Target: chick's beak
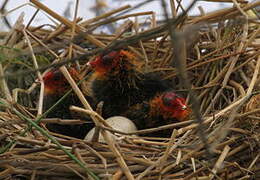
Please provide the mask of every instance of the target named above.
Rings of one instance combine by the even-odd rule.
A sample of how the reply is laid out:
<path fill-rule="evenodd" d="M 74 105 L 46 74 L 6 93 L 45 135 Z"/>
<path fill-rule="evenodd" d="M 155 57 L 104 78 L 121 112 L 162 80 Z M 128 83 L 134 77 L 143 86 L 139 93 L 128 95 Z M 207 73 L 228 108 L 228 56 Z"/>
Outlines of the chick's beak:
<path fill-rule="evenodd" d="M 180 98 L 178 99 L 177 100 L 177 101 L 179 105 L 180 108 L 181 106 L 181 110 L 186 110 L 187 109 L 187 105 L 185 103 L 185 99 L 181 98 Z"/>
<path fill-rule="evenodd" d="M 91 68 L 95 68 L 100 61 L 100 57 L 96 57 L 95 59 L 91 60 L 88 62 L 87 61 L 87 66 Z"/>
<path fill-rule="evenodd" d="M 88 63 L 87 61 L 87 66 L 90 67 L 92 67 L 92 64 L 90 60 Z"/>

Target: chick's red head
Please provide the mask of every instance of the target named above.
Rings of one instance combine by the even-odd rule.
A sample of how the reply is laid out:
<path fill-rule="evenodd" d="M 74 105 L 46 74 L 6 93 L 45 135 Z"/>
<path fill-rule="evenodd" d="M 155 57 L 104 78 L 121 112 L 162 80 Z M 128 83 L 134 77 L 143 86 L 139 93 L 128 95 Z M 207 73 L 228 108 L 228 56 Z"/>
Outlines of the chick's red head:
<path fill-rule="evenodd" d="M 166 118 L 176 118 L 176 119 L 181 121 L 186 120 L 187 116 L 190 114 L 190 110 L 189 107 L 187 107 L 185 98 L 180 97 L 180 96 L 173 92 L 167 92 L 163 94 L 160 99 L 161 99 L 160 107 L 163 115 Z"/>
<path fill-rule="evenodd" d="M 47 95 L 55 95 L 64 94 L 66 90 L 70 87 L 69 84 L 64 76 L 59 70 L 55 69 L 48 72 L 43 76 L 44 86 L 45 84 L 44 94 Z M 78 73 L 77 72 L 74 68 L 69 68 L 69 70 L 68 70 L 72 77 L 74 78 L 76 77 Z"/>
<path fill-rule="evenodd" d="M 97 73 L 100 75 L 111 72 L 113 69 L 116 73 L 117 70 L 121 68 L 125 68 L 122 62 L 124 61 L 122 60 L 133 60 L 135 56 L 127 51 L 121 50 L 118 51 L 111 51 L 110 53 L 102 55 L 97 56 L 94 60 L 89 62 L 88 65 L 92 67 L 95 71 Z"/>
<path fill-rule="evenodd" d="M 107 72 L 111 71 L 111 69 L 117 66 L 121 57 L 120 55 L 120 51 L 113 51 L 107 54 L 103 55 L 101 55 L 97 56 L 94 60 L 89 62 L 88 65 L 89 65 L 94 69 L 96 73 L 103 74 Z"/>

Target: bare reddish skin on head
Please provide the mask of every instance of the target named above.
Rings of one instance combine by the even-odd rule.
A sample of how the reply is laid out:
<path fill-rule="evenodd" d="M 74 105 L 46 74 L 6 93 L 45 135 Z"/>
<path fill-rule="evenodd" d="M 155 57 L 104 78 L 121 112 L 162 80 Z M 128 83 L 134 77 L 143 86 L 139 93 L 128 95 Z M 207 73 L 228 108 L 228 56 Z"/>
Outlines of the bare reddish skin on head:
<path fill-rule="evenodd" d="M 164 119 L 173 118 L 175 118 L 180 121 L 185 121 L 190 113 L 191 111 L 187 106 L 185 100 L 186 99 L 179 96 L 173 92 L 167 92 L 162 95 L 160 95 L 153 99 L 151 103 L 152 103 L 153 108 L 155 108 L 157 109 L 157 113 L 156 111 L 157 115 L 158 113 L 162 115 Z"/>
<path fill-rule="evenodd" d="M 53 70 L 48 72 L 44 75 L 43 79 L 45 87 L 44 93 L 46 94 L 44 95 L 57 95 L 65 93 L 66 89 L 67 91 L 69 87 L 69 84 L 66 79 L 63 75 L 59 70 Z M 78 76 L 78 72 L 73 68 L 69 68 L 68 70 L 71 75 L 74 79 Z"/>
<path fill-rule="evenodd" d="M 89 65 L 94 69 L 98 76 L 101 76 L 108 72 L 109 72 L 113 69 L 116 69 L 114 70 L 121 68 L 120 65 L 121 61 L 125 58 L 129 60 L 134 60 L 135 58 L 135 56 L 127 51 L 121 50 L 119 51 L 113 51 L 107 54 L 97 56 L 94 60 L 89 62 Z"/>

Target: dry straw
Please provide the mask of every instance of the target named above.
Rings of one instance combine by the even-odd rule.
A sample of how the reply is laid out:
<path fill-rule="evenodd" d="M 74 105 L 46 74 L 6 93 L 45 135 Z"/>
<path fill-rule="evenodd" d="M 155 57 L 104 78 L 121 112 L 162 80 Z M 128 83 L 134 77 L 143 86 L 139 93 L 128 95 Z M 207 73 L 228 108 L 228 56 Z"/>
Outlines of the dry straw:
<path fill-rule="evenodd" d="M 164 19 L 157 20 L 153 12 L 130 13 L 130 10 L 136 8 L 129 5 L 112 10 L 91 19 L 83 20 L 77 16 L 78 0 L 76 4 L 73 21 L 66 19 L 37 0 L 31 0 L 28 5 L 32 6 L 37 10 L 27 25 L 23 23 L 23 13 L 9 32 L 0 32 L 0 145 L 0 178 L 9 179 L 16 176 L 28 179 L 45 179 L 50 177 L 56 179 L 195 179 L 259 179 L 259 147 L 260 83 L 260 36 L 259 14 L 256 7 L 260 5 L 258 1 L 250 3 L 243 0 L 225 0 L 221 2 L 233 4 L 232 8 L 223 9 L 209 13 L 204 13 L 203 6 L 199 8 L 202 15 L 192 16 L 186 14 L 191 6 L 185 12 L 181 2 L 169 1 L 171 13 L 164 12 Z M 188 121 L 175 123 L 155 128 L 142 130 L 129 134 L 112 129 L 103 119 L 100 115 L 93 110 L 85 98 L 81 89 L 75 82 L 66 68 L 68 64 L 75 63 L 84 77 L 86 73 L 85 64 L 98 53 L 112 49 L 127 48 L 137 55 L 138 59 L 144 62 L 144 71 L 159 71 L 165 79 L 171 79 L 176 82 L 176 90 L 182 92 L 188 96 L 189 102 L 193 110 L 193 114 Z M 45 119 L 42 110 L 44 85 L 42 81 L 42 72 L 52 66 L 58 66 L 70 84 L 73 91 L 84 105 L 80 107 L 71 107 L 72 110 L 90 115 L 94 123 L 99 129 L 98 133 L 103 135 L 106 143 L 100 143 L 95 140 L 90 142 L 50 132 L 41 125 L 52 122 L 63 124 L 79 124 L 85 122 L 81 120 Z M 44 24 L 36 27 L 31 25 L 40 10 L 57 24 L 50 27 Z M 166 129 L 173 129 L 171 138 L 157 137 L 146 137 L 145 134 L 160 131 Z M 112 25 L 117 29 L 113 34 L 99 33 L 101 28 Z M 120 134 L 120 140 L 113 139 L 108 132 Z M 1 17 L 5 17 L 9 12 L 3 11 L 3 6 Z M 166 9 L 167 4 L 161 1 L 162 8 Z M 212 2 L 220 2 L 214 0 L 206 0 Z"/>

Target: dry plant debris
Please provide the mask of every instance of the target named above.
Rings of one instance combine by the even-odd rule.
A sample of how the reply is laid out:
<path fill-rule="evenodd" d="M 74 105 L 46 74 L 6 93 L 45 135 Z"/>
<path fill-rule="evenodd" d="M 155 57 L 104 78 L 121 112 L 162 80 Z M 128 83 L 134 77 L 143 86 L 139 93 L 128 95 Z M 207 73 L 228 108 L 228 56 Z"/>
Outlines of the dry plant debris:
<path fill-rule="evenodd" d="M 165 13 L 165 20 L 156 20 L 154 12 L 130 13 L 131 6 L 125 6 L 100 15 L 92 19 L 84 20 L 78 17 L 76 11 L 73 22 L 64 18 L 37 0 L 29 0 L 31 5 L 44 12 L 58 23 L 50 26 L 45 24 L 36 27 L 31 25 L 37 15 L 37 10 L 27 25 L 23 23 L 23 13 L 9 32 L 0 32 L 0 144 L 0 179 L 119 179 L 260 179 L 259 153 L 260 85 L 260 20 L 255 8 L 260 6 L 260 2 L 256 1 L 251 3 L 242 0 L 222 1 L 232 3 L 233 7 L 206 14 L 200 6 L 201 16 L 190 16 L 185 13 L 181 2 L 175 3 L 171 1 L 171 14 Z M 156 128 L 143 130 L 129 134 L 115 131 L 107 126 L 102 119 L 90 106 L 84 97 L 80 89 L 70 76 L 64 65 L 74 64 L 82 71 L 82 76 L 86 76 L 85 64 L 97 54 L 110 49 L 126 48 L 137 55 L 140 60 L 144 62 L 144 71 L 162 72 L 164 79 L 171 79 L 177 90 L 186 93 L 190 100 L 189 104 L 193 107 L 193 115 L 189 121 L 171 124 Z M 90 114 L 96 126 L 99 126 L 106 143 L 89 142 L 49 132 L 42 126 L 50 121 L 43 116 L 47 113 L 42 111 L 44 85 L 42 81 L 42 73 L 51 66 L 59 67 L 70 83 L 74 91 L 81 101 L 84 108 L 73 107 L 83 113 Z M 129 136 L 155 132 L 164 129 L 173 129 L 171 138 Z M 111 23 L 117 28 L 114 34 L 106 34 L 100 30 Z M 120 133 L 122 137 L 118 142 L 109 136 L 108 131 Z M 76 120 L 70 123 L 78 123 L 83 122 Z M 145 21 L 140 21 L 141 17 L 146 17 Z M 162 0 L 162 7 L 165 8 L 165 4 Z M 61 123 L 66 121 L 56 120 Z"/>

